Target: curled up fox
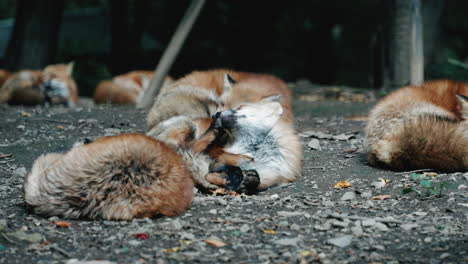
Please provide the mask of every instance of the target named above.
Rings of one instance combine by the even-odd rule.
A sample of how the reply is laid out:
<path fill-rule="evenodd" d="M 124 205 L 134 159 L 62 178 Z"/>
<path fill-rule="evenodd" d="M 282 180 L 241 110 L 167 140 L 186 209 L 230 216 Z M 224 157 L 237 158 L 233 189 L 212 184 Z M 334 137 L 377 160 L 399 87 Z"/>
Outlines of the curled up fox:
<path fill-rule="evenodd" d="M 420 85 L 413 85 L 402 88 L 391 93 L 384 98 L 371 110 L 365 132 L 369 164 L 376 166 L 381 165 L 397 170 L 407 170 L 427 168 L 442 171 L 467 171 L 468 167 L 468 85 L 464 83 L 446 80 L 427 81 Z"/>
<path fill-rule="evenodd" d="M 162 131 L 161 127 L 178 126 L 173 120 L 182 117 L 193 119 L 208 118 L 213 115 L 217 115 L 217 126 L 226 132 L 208 152 L 216 160 L 219 153 L 227 153 L 247 157 L 234 164 L 245 172 L 249 172 L 246 178 L 252 180 L 254 170 L 258 175 L 258 185 L 257 190 L 264 190 L 268 188 L 295 181 L 299 177 L 301 164 L 302 150 L 299 138 L 294 128 L 294 122 L 291 105 L 291 92 L 285 83 L 272 75 L 248 73 L 222 69 L 206 71 L 195 71 L 169 85 L 161 91 L 148 115 L 149 135 L 156 137 Z M 199 184 L 212 189 L 224 183 L 222 179 L 200 179 Z"/>

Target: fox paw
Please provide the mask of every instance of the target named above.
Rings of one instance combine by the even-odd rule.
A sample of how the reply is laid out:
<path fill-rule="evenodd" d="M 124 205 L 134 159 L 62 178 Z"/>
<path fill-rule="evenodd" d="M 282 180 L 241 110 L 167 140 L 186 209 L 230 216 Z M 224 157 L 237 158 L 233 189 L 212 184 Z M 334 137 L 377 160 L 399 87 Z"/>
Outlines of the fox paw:
<path fill-rule="evenodd" d="M 226 181 L 225 182 L 225 188 L 229 190 L 237 191 L 243 181 L 244 176 L 242 171 L 239 167 L 226 164 L 223 165 L 213 170 L 212 172 L 220 173 L 224 173 Z"/>
<path fill-rule="evenodd" d="M 243 172 L 243 180 L 239 187 L 238 192 L 241 193 L 250 194 L 248 195 L 254 194 L 258 192 L 258 188 L 260 184 L 260 178 L 258 172 L 255 170 L 246 170 L 244 171 Z"/>

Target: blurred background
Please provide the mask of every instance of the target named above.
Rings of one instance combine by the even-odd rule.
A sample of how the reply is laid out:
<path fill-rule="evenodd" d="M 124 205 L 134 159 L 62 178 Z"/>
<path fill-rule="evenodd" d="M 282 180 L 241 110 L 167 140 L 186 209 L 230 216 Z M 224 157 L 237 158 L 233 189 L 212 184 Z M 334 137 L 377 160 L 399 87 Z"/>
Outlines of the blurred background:
<path fill-rule="evenodd" d="M 342 85 L 377 89 L 407 84 L 407 77 L 395 77 L 395 69 L 405 68 L 407 62 L 397 61 L 395 57 L 405 58 L 398 45 L 405 41 L 404 33 L 411 25 L 401 19 L 409 7 L 404 5 L 412 1 L 390 0 L 307 0 L 272 1 L 254 0 L 208 0 L 196 22 L 170 72 L 171 77 L 177 78 L 192 71 L 223 67 L 246 71 L 272 73 L 289 82 L 306 79 L 313 83 L 325 85 Z M 151 70 L 155 68 L 161 55 L 190 3 L 186 0 L 1 0 L 0 4 L 0 67 L 13 71 L 26 68 L 37 69 L 52 63 L 75 61 L 75 76 L 81 96 L 92 96 L 96 84 L 101 80 L 132 70 L 142 69 Z M 468 0 L 421 0 L 421 11 L 423 24 L 425 79 L 446 78 L 458 80 L 468 80 L 468 71 L 464 63 L 468 61 Z M 399 28 L 395 31 L 395 23 L 399 23 Z"/>

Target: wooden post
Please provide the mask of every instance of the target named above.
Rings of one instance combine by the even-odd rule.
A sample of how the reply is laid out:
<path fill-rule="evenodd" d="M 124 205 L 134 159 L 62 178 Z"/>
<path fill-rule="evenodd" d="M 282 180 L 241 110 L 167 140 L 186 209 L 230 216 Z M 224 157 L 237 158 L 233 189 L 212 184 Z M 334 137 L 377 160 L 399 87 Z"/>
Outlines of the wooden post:
<path fill-rule="evenodd" d="M 411 40 L 410 63 L 410 84 L 415 85 L 421 84 L 424 80 L 424 55 L 423 32 L 423 23 L 421 13 L 421 0 L 412 0 L 411 31 Z"/>
<path fill-rule="evenodd" d="M 204 4 L 206 0 L 192 0 L 191 4 L 184 15 L 177 29 L 162 56 L 156 68 L 153 76 L 142 100 L 137 106 L 139 108 L 147 108 L 154 102 L 154 98 L 158 95 L 165 78 L 176 58 L 184 42 Z"/>

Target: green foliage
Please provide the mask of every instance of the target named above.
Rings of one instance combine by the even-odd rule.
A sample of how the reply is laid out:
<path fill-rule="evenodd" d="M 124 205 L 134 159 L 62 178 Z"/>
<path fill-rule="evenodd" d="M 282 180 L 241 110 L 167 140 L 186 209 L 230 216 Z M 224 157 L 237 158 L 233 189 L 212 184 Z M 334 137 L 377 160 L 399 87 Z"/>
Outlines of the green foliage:
<path fill-rule="evenodd" d="M 430 196 L 441 197 L 443 196 L 443 191 L 449 189 L 457 188 L 457 184 L 446 181 L 436 181 L 430 177 L 423 174 L 411 173 L 410 176 L 413 182 L 417 184 L 416 188 L 410 187 L 404 188 L 402 191 L 403 194 L 407 194 L 413 192 L 415 192 L 421 195 L 428 197 Z M 422 188 L 423 192 L 417 190 Z"/>

